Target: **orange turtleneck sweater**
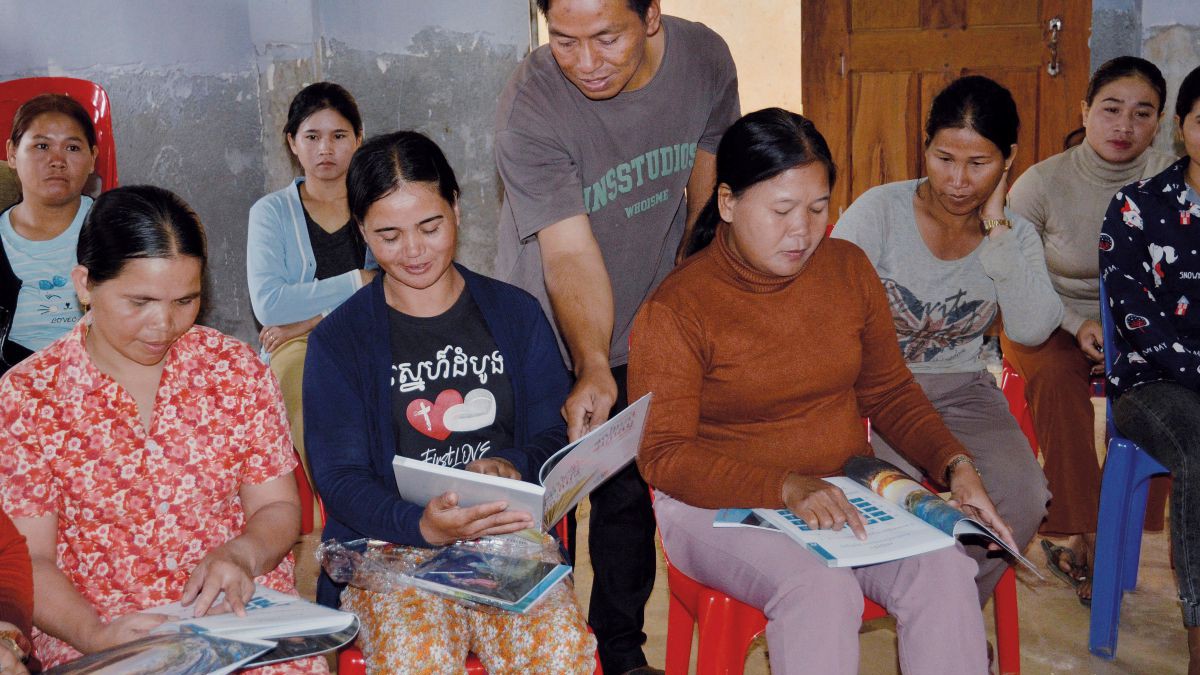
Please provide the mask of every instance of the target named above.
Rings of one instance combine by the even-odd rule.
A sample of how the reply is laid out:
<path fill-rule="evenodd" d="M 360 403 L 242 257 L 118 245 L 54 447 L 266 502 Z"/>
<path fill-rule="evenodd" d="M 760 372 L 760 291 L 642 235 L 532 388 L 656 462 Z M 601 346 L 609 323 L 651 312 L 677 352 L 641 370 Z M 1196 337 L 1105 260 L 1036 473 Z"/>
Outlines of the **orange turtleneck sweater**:
<path fill-rule="evenodd" d="M 939 478 L 953 455 L 969 453 L 949 432 L 912 377 L 902 358 L 884 290 L 868 259 L 857 246 L 841 240 L 824 240 L 801 272 L 788 278 L 762 274 L 738 260 L 725 243 L 725 227 L 720 228 L 712 244 L 669 275 L 642 308 L 632 330 L 628 377 L 629 401 L 651 391 L 655 394 L 637 464 L 649 484 L 698 508 L 782 507 L 782 485 L 788 472 L 811 476 L 837 475 L 848 456 L 872 454 L 861 419 L 867 416 L 912 461 Z"/>

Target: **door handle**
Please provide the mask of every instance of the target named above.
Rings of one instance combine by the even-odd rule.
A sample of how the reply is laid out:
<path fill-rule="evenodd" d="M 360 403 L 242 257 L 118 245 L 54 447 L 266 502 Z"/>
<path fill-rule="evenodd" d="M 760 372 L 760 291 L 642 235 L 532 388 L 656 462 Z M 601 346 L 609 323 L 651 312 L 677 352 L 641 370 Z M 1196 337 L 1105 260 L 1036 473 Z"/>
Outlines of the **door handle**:
<path fill-rule="evenodd" d="M 1047 22 L 1047 46 L 1050 51 L 1050 61 L 1047 66 L 1047 73 L 1052 77 L 1058 76 L 1061 71 L 1059 56 L 1059 37 L 1063 27 L 1063 22 L 1060 16 L 1056 16 Z"/>

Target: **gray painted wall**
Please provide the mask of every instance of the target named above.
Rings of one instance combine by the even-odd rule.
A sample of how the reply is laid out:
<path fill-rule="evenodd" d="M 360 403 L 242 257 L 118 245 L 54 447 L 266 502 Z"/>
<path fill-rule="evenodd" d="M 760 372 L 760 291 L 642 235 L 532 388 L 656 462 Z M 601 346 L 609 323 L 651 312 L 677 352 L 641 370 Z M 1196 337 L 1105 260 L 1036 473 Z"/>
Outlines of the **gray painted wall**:
<path fill-rule="evenodd" d="M 1165 108 L 1167 112 L 1160 126 L 1156 146 L 1180 155 L 1184 153 L 1183 145 L 1176 140 L 1176 128 L 1173 117 L 1175 95 L 1184 77 L 1193 69 L 1200 65 L 1200 2 L 1173 0 L 1142 0 L 1142 56 L 1158 65 L 1167 80 L 1168 96 Z"/>
<path fill-rule="evenodd" d="M 1091 51 L 1091 71 L 1095 71 L 1103 63 L 1117 56 L 1141 54 L 1141 14 L 1142 0 L 1092 0 L 1092 29 L 1089 44 Z"/>
<path fill-rule="evenodd" d="M 1185 75 L 1200 64 L 1200 2 L 1193 0 L 1093 0 L 1093 27 L 1090 41 L 1092 70 L 1113 57 L 1128 54 L 1139 55 L 1158 65 L 1167 81 L 1168 95 L 1165 107 L 1166 113 L 1160 126 L 1155 145 L 1162 150 L 1182 154 L 1184 148 L 1176 142 L 1173 115 L 1175 94 Z"/>
<path fill-rule="evenodd" d="M 257 334 L 245 284 L 245 217 L 254 200 L 288 182 L 295 172 L 280 134 L 290 99 L 303 85 L 326 78 L 343 84 L 358 98 L 368 135 L 410 127 L 428 134 L 443 147 L 463 189 L 459 260 L 481 272 L 491 272 L 499 188 L 492 157 L 492 120 L 496 100 L 510 72 L 529 49 L 530 19 L 528 2 L 477 0 L 211 0 L 111 0 L 105 3 L 82 3 L 65 0 L 0 2 L 0 79 L 49 75 L 80 77 L 101 83 L 111 96 L 121 183 L 153 183 L 177 191 L 197 210 L 209 231 L 211 260 L 204 323 L 251 342 Z"/>

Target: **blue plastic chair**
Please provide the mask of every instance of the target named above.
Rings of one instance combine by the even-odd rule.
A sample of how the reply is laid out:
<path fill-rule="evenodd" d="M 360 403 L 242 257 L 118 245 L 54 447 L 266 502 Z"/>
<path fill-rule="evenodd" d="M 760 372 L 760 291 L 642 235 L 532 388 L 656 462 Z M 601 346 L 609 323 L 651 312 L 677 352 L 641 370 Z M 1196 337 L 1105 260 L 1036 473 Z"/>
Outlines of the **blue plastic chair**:
<path fill-rule="evenodd" d="M 1089 651 L 1097 656 L 1110 660 L 1115 658 L 1123 593 L 1136 587 L 1140 555 L 1140 547 L 1150 478 L 1170 471 L 1133 442 L 1120 436 L 1113 423 L 1112 399 L 1109 395 L 1107 402 L 1108 451 L 1103 470 L 1096 541 L 1089 637 Z M 1102 280 L 1100 303 L 1105 348 L 1104 353 L 1106 371 L 1111 372 L 1116 343 L 1114 326 L 1106 290 Z"/>

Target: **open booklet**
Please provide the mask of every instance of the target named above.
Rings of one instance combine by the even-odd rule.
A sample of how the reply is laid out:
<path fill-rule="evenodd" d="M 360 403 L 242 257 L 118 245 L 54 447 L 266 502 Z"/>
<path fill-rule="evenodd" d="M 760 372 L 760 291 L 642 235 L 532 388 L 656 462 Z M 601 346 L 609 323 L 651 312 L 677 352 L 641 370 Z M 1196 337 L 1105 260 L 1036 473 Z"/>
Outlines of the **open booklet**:
<path fill-rule="evenodd" d="M 1009 546 L 985 524 L 970 517 L 918 483 L 889 463 L 874 457 L 856 456 L 848 459 L 843 469 L 846 475 L 823 479 L 843 489 L 850 503 L 866 518 L 867 540 L 858 540 L 848 526 L 837 531 L 811 529 L 788 509 L 755 509 L 754 513 L 823 559 L 828 567 L 854 567 L 890 561 L 951 546 L 957 537 L 979 537 L 997 544 L 1040 577 L 1037 568 L 1018 551 Z"/>
<path fill-rule="evenodd" d="M 154 634 L 188 632 L 245 638 L 272 639 L 291 636 L 337 633 L 351 626 L 357 620 L 354 614 L 325 607 L 299 597 L 279 592 L 260 585 L 245 606 L 245 616 L 239 616 L 231 612 L 194 617 L 194 606 L 184 607 L 178 602 L 146 609 L 142 613 L 166 615 L 169 620 L 152 630 Z"/>
<path fill-rule="evenodd" d="M 146 609 L 142 613 L 167 615 L 169 619 L 154 630 L 149 636 L 80 658 L 47 671 L 56 675 L 221 675 L 243 668 L 250 668 L 314 655 L 334 650 L 352 641 L 360 628 L 356 615 L 313 604 L 301 598 L 258 586 L 246 609 L 244 618 L 228 612 L 194 618 L 194 607 L 184 607 L 178 602 Z"/>
<path fill-rule="evenodd" d="M 539 485 L 524 481 L 498 477 L 446 467 L 398 456 L 392 462 L 399 492 L 406 501 L 422 505 L 444 492 L 453 491 L 458 495 L 460 507 L 496 501 L 507 501 L 509 509 L 528 511 L 546 532 L 591 491 L 634 459 L 640 444 L 652 394 L 646 394 L 604 424 L 552 455 L 542 466 L 538 475 Z"/>

